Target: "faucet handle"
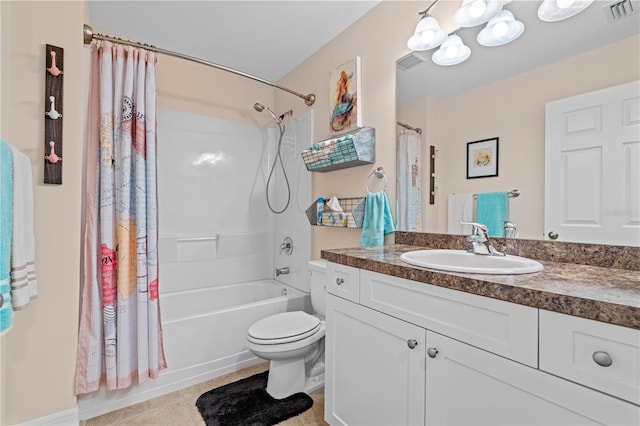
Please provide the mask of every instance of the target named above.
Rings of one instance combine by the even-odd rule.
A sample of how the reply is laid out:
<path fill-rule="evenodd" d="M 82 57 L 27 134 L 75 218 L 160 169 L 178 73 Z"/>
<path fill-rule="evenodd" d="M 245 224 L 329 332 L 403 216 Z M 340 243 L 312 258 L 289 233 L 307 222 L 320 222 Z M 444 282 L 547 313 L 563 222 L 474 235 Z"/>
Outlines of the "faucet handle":
<path fill-rule="evenodd" d="M 478 222 L 468 221 L 462 221 L 461 219 L 460 224 L 465 225 L 471 225 L 472 227 L 472 235 L 478 236 L 485 237 L 488 235 L 488 230 L 487 226 L 483 224 Z"/>

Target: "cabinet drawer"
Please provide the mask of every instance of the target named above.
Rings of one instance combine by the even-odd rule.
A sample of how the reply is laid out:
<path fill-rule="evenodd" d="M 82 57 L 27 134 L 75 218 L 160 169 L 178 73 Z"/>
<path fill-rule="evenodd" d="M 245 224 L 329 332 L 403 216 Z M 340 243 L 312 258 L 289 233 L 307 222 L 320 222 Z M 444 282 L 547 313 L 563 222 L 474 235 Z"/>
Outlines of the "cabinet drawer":
<path fill-rule="evenodd" d="M 360 299 L 362 304 L 425 328 L 536 368 L 538 364 L 538 309 L 421 283 L 369 271 L 361 270 Z"/>
<path fill-rule="evenodd" d="M 557 313 L 540 310 L 540 369 L 640 405 L 640 330 L 633 329 Z"/>
<path fill-rule="evenodd" d="M 360 271 L 359 269 L 331 262 L 327 262 L 327 282 L 326 286 L 327 292 L 351 301 L 359 304 L 359 283 Z"/>

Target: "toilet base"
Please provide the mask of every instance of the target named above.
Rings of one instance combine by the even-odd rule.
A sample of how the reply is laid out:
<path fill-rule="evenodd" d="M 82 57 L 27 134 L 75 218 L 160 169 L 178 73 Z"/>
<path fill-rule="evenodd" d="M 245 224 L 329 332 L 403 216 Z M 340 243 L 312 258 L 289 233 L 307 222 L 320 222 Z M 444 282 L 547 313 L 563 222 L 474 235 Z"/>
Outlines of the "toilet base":
<path fill-rule="evenodd" d="M 281 399 L 298 392 L 305 392 L 305 364 L 304 357 L 292 360 L 271 360 L 270 364 L 268 380 L 266 391 L 275 399 Z"/>

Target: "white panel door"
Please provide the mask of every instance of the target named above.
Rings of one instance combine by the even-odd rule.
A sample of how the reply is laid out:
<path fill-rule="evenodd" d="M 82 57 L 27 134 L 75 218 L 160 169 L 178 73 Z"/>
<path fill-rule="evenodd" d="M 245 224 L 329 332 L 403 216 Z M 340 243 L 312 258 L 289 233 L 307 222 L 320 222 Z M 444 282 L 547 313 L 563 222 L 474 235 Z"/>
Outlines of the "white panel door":
<path fill-rule="evenodd" d="M 640 423 L 640 408 L 632 404 L 523 365 L 427 330 L 428 354 L 426 372 L 426 425 L 529 425 L 633 425 Z"/>
<path fill-rule="evenodd" d="M 640 81 L 633 82 L 548 103 L 546 109 L 545 238 L 566 241 L 638 246 L 640 241 Z"/>
<path fill-rule="evenodd" d="M 385 425 L 424 425 L 425 347 L 425 330 L 416 326 L 337 297 L 327 293 L 326 369 L 325 384 L 325 420 L 332 425 L 360 425 L 364 426 Z"/>

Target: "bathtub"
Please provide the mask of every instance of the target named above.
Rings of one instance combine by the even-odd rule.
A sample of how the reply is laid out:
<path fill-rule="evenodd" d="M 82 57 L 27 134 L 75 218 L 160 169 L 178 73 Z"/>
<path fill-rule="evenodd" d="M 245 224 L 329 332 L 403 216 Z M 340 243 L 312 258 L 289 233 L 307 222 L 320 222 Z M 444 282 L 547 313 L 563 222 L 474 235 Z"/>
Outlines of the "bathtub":
<path fill-rule="evenodd" d="M 272 280 L 260 280 L 201 289 L 161 294 L 160 299 L 165 356 L 168 368 L 162 371 L 158 378 L 130 388 L 106 393 L 103 386 L 97 393 L 79 396 L 78 403 L 80 419 L 87 419 L 193 385 L 263 361 L 246 349 L 246 331 L 255 321 L 276 313 L 297 310 L 310 310 L 310 295 L 285 284 Z"/>
<path fill-rule="evenodd" d="M 309 295 L 287 285 L 271 280 L 262 280 L 167 294 L 160 297 L 165 354 L 170 370 L 175 371 L 208 365 L 216 369 L 235 365 L 254 357 L 246 348 L 246 332 L 253 323 L 262 318 L 276 313 L 297 310 L 304 310 L 310 307 L 310 299 Z"/>

